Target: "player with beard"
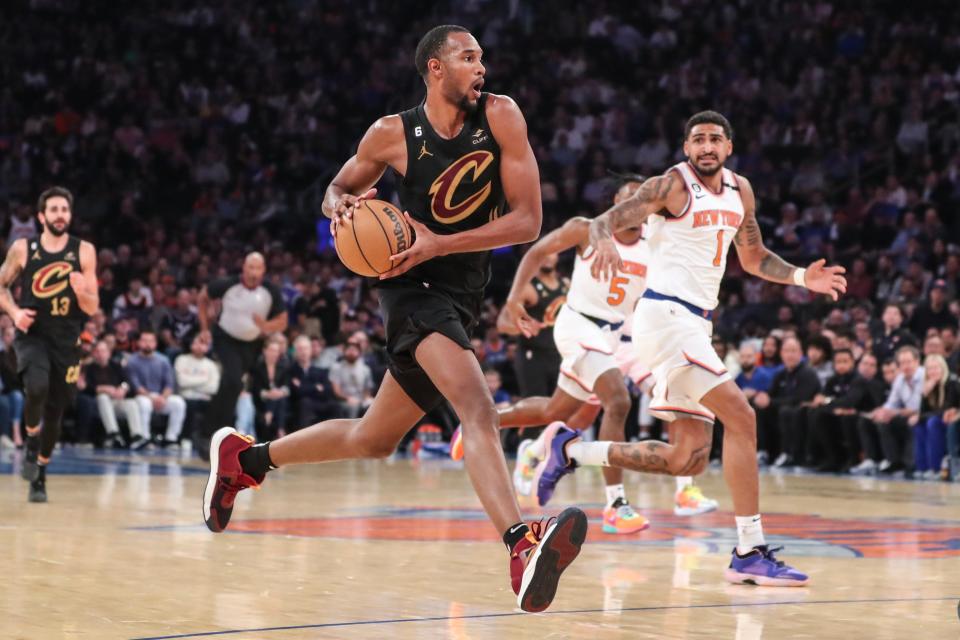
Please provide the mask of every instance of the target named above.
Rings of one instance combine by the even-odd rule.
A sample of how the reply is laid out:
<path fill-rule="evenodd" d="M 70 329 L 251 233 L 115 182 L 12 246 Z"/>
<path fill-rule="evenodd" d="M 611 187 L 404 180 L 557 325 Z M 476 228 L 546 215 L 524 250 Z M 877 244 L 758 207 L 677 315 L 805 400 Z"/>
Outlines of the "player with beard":
<path fill-rule="evenodd" d="M 411 247 L 396 255 L 397 266 L 380 277 L 379 296 L 386 329 L 389 370 L 370 408 L 361 418 L 328 420 L 256 447 L 230 427 L 219 430 L 211 443 L 211 470 L 202 505 L 207 526 L 215 532 L 226 528 L 237 491 L 261 484 L 269 470 L 285 465 L 388 456 L 421 417 L 447 398 L 462 421 L 469 475 L 477 495 L 508 549 L 512 587 L 521 610 L 540 611 L 551 605 L 562 571 L 575 559 L 586 536 L 587 518 L 580 509 L 568 509 L 542 527 L 523 524 L 500 443 L 497 411 L 470 342 L 490 276 L 490 250 L 535 240 L 539 234 L 542 217 L 538 168 L 521 111 L 510 97 L 481 92 L 485 73 L 480 45 L 464 27 L 446 25 L 433 28 L 420 41 L 415 56 L 416 66 L 427 87 L 425 100 L 417 107 L 376 120 L 361 140 L 355 156 L 346 162 L 327 189 L 323 209 L 337 230 L 342 217 L 351 217 L 360 200 L 375 196 L 375 186 L 389 166 L 399 175 L 400 201 L 416 237 Z"/>
<path fill-rule="evenodd" d="M 697 475 L 707 467 L 715 416 L 724 423 L 723 472 L 733 500 L 739 539 L 725 576 L 729 582 L 774 586 L 802 586 L 809 577 L 777 560 L 764 538 L 760 519 L 755 413 L 711 346 L 712 314 L 716 307 L 730 241 L 734 241 L 741 264 L 747 272 L 773 282 L 804 287 L 836 298 L 847 289 L 842 267 L 827 267 L 821 259 L 802 269 L 789 264 L 764 246 L 756 216 L 756 203 L 750 182 L 723 166 L 733 149 L 731 125 L 723 115 L 707 110 L 691 117 L 686 124 L 683 150 L 688 160 L 675 165 L 664 175 L 650 179 L 632 196 L 591 221 L 590 244 L 598 253 L 592 265 L 594 275 L 609 279 L 624 267 L 613 234 L 646 222 L 651 226 L 652 265 L 646 288 L 634 315 L 633 343 L 640 359 L 651 367 L 655 381 L 651 413 L 671 423 L 671 431 L 677 430 L 677 440 L 671 444 L 655 441 L 634 443 L 582 442 L 578 433 L 565 427 L 556 428 L 538 475 L 541 504 L 552 494 L 558 479 L 579 465 L 607 466 L 672 475 Z"/>
<path fill-rule="evenodd" d="M 59 437 L 63 412 L 72 403 L 80 370 L 79 338 L 86 319 L 100 307 L 96 275 L 96 253 L 93 245 L 67 233 L 72 219 L 73 196 L 66 188 L 53 187 L 41 193 L 38 203 L 38 217 L 43 229 L 39 239 L 19 239 L 13 243 L 0 270 L 0 309 L 12 318 L 17 331 L 14 347 L 25 394 L 24 418 L 27 436 L 21 477 L 31 482 L 28 498 L 30 502 L 46 502 L 46 468 Z M 21 277 L 20 305 L 13 300 L 11 286 L 17 276 Z"/>

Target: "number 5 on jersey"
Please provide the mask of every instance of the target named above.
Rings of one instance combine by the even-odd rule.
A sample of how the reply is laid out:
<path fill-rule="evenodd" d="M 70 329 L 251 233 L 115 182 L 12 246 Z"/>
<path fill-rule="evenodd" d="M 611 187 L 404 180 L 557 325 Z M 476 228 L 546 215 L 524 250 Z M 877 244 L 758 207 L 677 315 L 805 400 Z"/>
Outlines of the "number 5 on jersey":
<path fill-rule="evenodd" d="M 612 306 L 616 306 L 622 303 L 626 296 L 626 291 L 624 287 L 629 284 L 629 279 L 621 276 L 614 276 L 611 280 L 610 284 L 609 295 L 607 298 L 607 303 Z"/>

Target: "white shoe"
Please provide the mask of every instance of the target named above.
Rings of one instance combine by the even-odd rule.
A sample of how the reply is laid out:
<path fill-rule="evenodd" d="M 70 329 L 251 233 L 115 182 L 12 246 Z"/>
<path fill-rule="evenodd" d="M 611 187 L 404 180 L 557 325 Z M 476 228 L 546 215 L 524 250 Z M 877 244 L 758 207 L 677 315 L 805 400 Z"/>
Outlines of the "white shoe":
<path fill-rule="evenodd" d="M 781 453 L 774 462 L 773 467 L 782 467 L 786 465 L 790 460 L 789 454 L 785 453 Z"/>
<path fill-rule="evenodd" d="M 539 461 L 530 451 L 531 446 L 535 443 L 535 439 L 524 439 L 518 447 L 517 455 L 513 477 L 513 483 L 516 491 L 519 495 L 528 496 L 531 494 L 533 476 Z"/>
<path fill-rule="evenodd" d="M 851 469 L 850 472 L 853 475 L 866 475 L 875 473 L 877 469 L 877 463 L 869 458 L 865 458 L 863 461 Z"/>
<path fill-rule="evenodd" d="M 707 513 L 716 510 L 718 506 L 718 501 L 705 497 L 699 487 L 695 485 L 688 485 L 675 494 L 675 501 L 674 512 L 676 516 L 692 516 Z"/>
<path fill-rule="evenodd" d="M 890 469 L 894 465 L 888 460 L 884 459 L 878 464 L 877 470 L 882 473 Z"/>
<path fill-rule="evenodd" d="M 15 448 L 15 444 L 11 438 L 4 434 L 0 436 L 0 448 Z"/>

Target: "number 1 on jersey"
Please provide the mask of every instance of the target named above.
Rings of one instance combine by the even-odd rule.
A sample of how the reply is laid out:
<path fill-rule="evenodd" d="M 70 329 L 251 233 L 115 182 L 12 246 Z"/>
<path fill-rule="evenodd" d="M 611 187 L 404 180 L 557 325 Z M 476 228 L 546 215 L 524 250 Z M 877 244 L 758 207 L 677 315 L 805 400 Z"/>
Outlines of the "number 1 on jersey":
<path fill-rule="evenodd" d="M 717 267 L 721 266 L 722 257 L 723 253 L 723 236 L 724 230 L 720 229 L 717 233 L 717 249 L 715 257 L 713 261 L 713 266 Z"/>

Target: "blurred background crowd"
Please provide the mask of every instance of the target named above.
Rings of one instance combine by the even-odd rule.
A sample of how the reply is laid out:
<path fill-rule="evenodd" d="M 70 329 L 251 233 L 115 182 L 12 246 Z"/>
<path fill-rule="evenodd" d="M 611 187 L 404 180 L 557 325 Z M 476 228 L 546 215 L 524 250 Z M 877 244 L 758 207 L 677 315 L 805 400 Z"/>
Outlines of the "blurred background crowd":
<path fill-rule="evenodd" d="M 769 464 L 949 478 L 951 454 L 960 464 L 960 436 L 956 434 L 960 265 L 960 16 L 947 2 L 879 3 L 679 0 L 643 3 L 501 0 L 375 2 L 298 0 L 284 2 L 147 0 L 119 6 L 99 0 L 33 0 L 0 9 L 0 248 L 37 233 L 33 200 L 46 185 L 63 184 L 75 193 L 74 232 L 98 246 L 102 310 L 88 322 L 83 342 L 90 355 L 68 439 L 90 443 L 127 444 L 104 419 L 97 375 L 128 376 L 130 355 L 169 358 L 186 409 L 177 439 L 186 438 L 216 383 L 217 370 L 198 335 L 196 293 L 210 278 L 236 272 L 248 250 L 261 251 L 267 258 L 267 277 L 281 289 L 290 315 L 289 329 L 267 340 L 260 375 L 251 375 L 237 410 L 240 423 L 265 438 L 331 415 L 357 415 L 369 401 L 385 371 L 383 328 L 371 284 L 346 272 L 337 261 L 319 205 L 324 188 L 374 118 L 415 105 L 424 92 L 412 60 L 416 41 L 432 25 L 453 21 L 473 29 L 484 50 L 488 90 L 511 95 L 524 111 L 543 180 L 544 232 L 574 215 L 592 216 L 608 207 L 614 186 L 608 171 L 661 172 L 679 159 L 683 121 L 707 107 L 726 113 L 736 130 L 730 167 L 753 181 L 766 244 L 796 264 L 823 257 L 848 267 L 849 293 L 838 303 L 745 276 L 732 258 L 715 322 L 715 343 L 760 413 L 760 459 Z M 520 393 L 514 366 L 519 345 L 497 334 L 494 324 L 523 247 L 496 251 L 486 311 L 474 343 L 492 388 L 503 400 Z M 18 442 L 22 404 L 12 356 L 10 319 L 2 318 L 0 419 L 5 438 Z M 115 414 L 148 437 L 152 419 L 116 391 Z M 629 433 L 657 432 L 638 391 Z M 428 419 L 448 430 L 456 418 L 443 411 Z M 385 199 L 394 197 L 394 175 L 379 184 Z"/>

